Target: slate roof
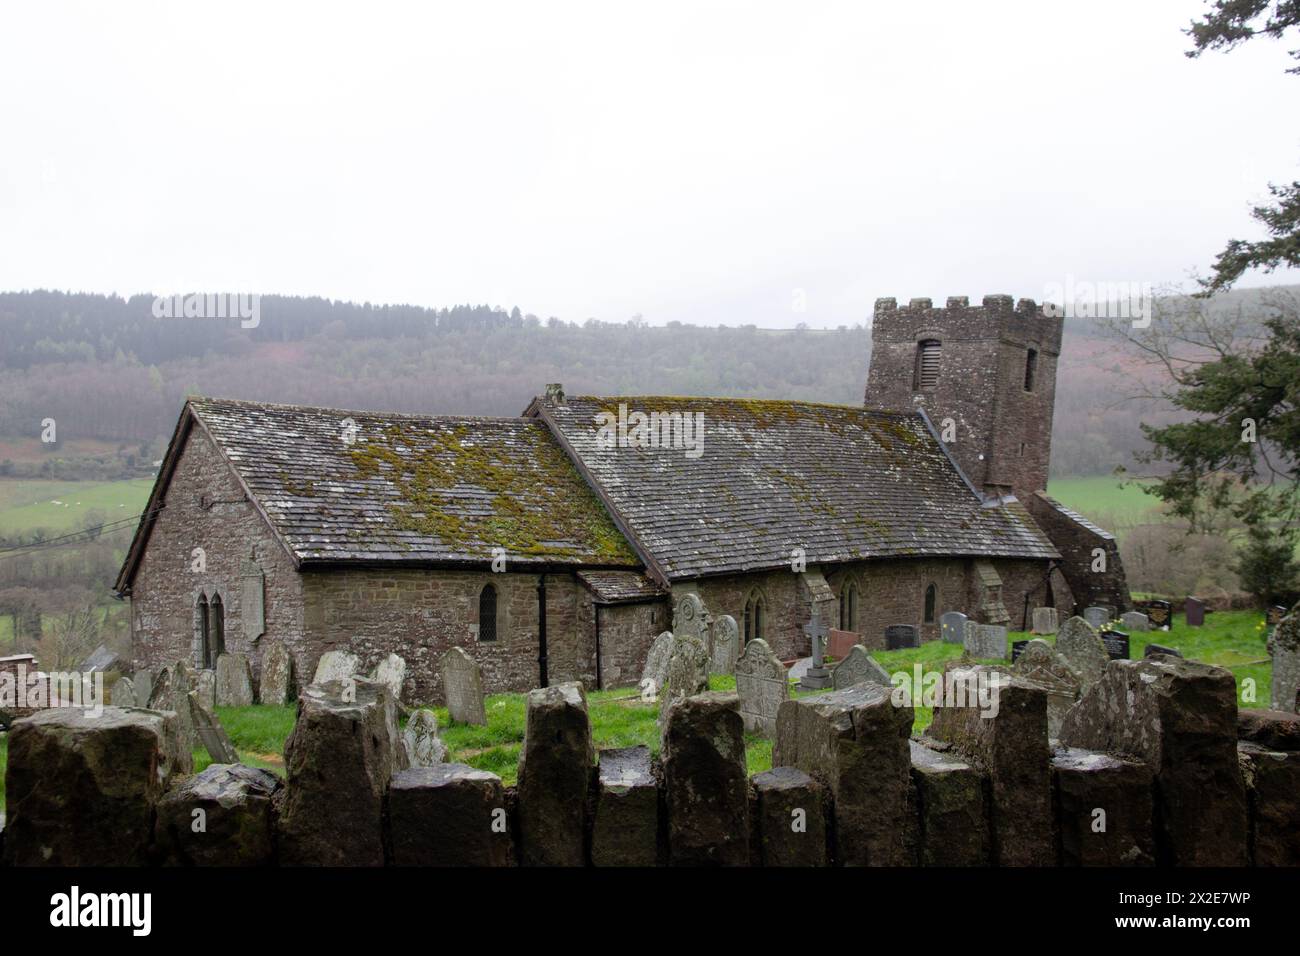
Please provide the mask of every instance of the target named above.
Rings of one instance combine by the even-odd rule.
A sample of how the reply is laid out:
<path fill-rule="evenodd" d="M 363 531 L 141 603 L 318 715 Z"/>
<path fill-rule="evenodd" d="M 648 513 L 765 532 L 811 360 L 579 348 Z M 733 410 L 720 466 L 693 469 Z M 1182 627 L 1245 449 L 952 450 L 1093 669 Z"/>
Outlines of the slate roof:
<path fill-rule="evenodd" d="M 597 603 L 606 604 L 631 603 L 653 600 L 664 596 L 667 592 L 641 571 L 595 570 L 578 571 L 578 577 L 594 596 Z"/>
<path fill-rule="evenodd" d="M 707 398 L 570 396 L 560 404 L 535 400 L 527 411 L 551 422 L 649 565 L 670 580 L 790 566 L 792 549 L 803 547 L 808 564 L 892 557 L 963 556 L 1051 559 L 1060 555 L 1018 502 L 986 505 L 953 462 L 923 415 L 810 403 Z M 621 402 L 628 412 L 704 413 L 703 454 L 691 459 L 682 448 L 598 447 L 598 413 L 617 415 Z"/>
<path fill-rule="evenodd" d="M 176 435 L 183 437 L 188 413 L 212 437 L 298 564 L 389 560 L 475 565 L 491 561 L 494 547 L 506 548 L 507 566 L 535 565 L 640 568 L 640 561 L 545 425 L 525 418 L 425 417 L 198 398 L 189 401 Z M 133 558 L 128 557 L 118 587 L 129 586 Z M 164 486 L 174 462 L 167 462 L 154 493 Z M 353 442 L 342 440 L 349 420 L 356 425 Z M 152 498 L 142 529 L 156 506 Z M 178 454 L 176 437 L 168 458 Z"/>

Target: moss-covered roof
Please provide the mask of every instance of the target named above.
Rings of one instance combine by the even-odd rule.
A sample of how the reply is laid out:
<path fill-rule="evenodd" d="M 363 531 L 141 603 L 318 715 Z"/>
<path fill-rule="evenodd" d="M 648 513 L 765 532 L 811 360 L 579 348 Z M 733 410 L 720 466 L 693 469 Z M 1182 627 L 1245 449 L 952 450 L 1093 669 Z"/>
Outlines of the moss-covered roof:
<path fill-rule="evenodd" d="M 788 566 L 800 548 L 808 565 L 888 557 L 964 556 L 1045 559 L 1060 556 L 1023 508 L 1014 503 L 988 506 L 966 481 L 922 416 L 806 402 L 648 396 L 599 397 L 571 395 L 561 403 L 535 401 L 529 409 L 553 422 L 631 535 L 670 580 Z M 703 433 L 698 452 L 664 445 L 674 426 L 661 426 L 659 447 L 602 446 L 602 426 L 619 417 L 621 404 L 625 420 L 635 412 L 677 417 L 702 415 Z"/>
<path fill-rule="evenodd" d="M 491 562 L 496 548 L 504 549 L 505 564 L 544 564 L 633 568 L 641 565 L 603 506 L 542 422 L 520 418 L 423 417 L 210 399 L 192 399 L 191 408 L 226 455 L 295 556 L 302 562 L 399 560 L 462 563 Z"/>

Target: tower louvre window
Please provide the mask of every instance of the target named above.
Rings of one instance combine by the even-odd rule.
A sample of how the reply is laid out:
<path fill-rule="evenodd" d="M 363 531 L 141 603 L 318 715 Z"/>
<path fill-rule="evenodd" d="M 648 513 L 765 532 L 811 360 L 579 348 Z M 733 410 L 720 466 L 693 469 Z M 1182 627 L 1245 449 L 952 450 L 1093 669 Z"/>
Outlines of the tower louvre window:
<path fill-rule="evenodd" d="M 1027 350 L 1024 381 L 1024 391 L 1033 391 L 1035 382 L 1037 354 L 1036 350 L 1031 348 Z"/>
<path fill-rule="evenodd" d="M 931 389 L 937 386 L 939 374 L 941 351 L 941 344 L 939 340 L 928 339 L 918 342 L 913 386 L 914 390 Z"/>

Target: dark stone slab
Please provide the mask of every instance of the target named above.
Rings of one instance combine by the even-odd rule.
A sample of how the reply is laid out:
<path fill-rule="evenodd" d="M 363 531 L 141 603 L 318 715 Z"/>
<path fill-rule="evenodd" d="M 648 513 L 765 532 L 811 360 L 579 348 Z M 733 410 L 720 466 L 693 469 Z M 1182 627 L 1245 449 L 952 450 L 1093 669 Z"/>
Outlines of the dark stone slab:
<path fill-rule="evenodd" d="M 275 798 L 283 788 L 283 782 L 272 772 L 236 764 L 212 764 L 167 792 L 159 802 L 157 813 L 157 841 L 166 862 L 176 865 L 227 866 L 238 867 L 271 865 L 275 858 Z"/>
<path fill-rule="evenodd" d="M 1152 775 L 1148 767 L 1140 762 L 1091 751 L 1067 748 L 1057 752 L 1052 761 L 1062 866 L 1149 866 L 1155 863 L 1153 820 Z"/>
<path fill-rule="evenodd" d="M 584 866 L 584 836 L 587 794 L 592 780 L 595 757 L 585 692 L 581 683 L 571 682 L 531 691 L 528 696 L 525 739 L 519 755 L 518 772 L 520 855 L 522 865 L 549 866 Z"/>
<path fill-rule="evenodd" d="M 754 776 L 752 781 L 756 796 L 759 859 L 755 861 L 763 866 L 782 867 L 811 867 L 824 866 L 828 864 L 826 819 L 824 811 L 824 788 L 806 773 L 793 767 L 778 767 Z"/>
<path fill-rule="evenodd" d="M 461 764 L 442 763 L 429 767 L 415 767 L 400 771 L 394 775 L 387 797 L 390 840 L 393 864 L 399 866 L 509 866 L 512 861 L 511 837 L 505 792 L 497 775 Z"/>
<path fill-rule="evenodd" d="M 885 631 L 885 642 L 887 650 L 920 647 L 919 629 L 913 625 L 903 624 L 886 626 Z"/>
<path fill-rule="evenodd" d="M 1187 597 L 1185 604 L 1185 617 L 1187 626 L 1197 627 L 1203 626 L 1206 612 L 1206 606 L 1204 602 L 1192 597 Z"/>
<path fill-rule="evenodd" d="M 712 692 L 684 698 L 669 710 L 664 731 L 662 751 L 666 808 L 668 816 L 669 861 L 673 865 L 748 865 L 749 850 L 748 785 L 746 774 L 744 737 L 738 697 L 733 693 Z"/>
<path fill-rule="evenodd" d="M 1131 658 L 1130 643 L 1130 637 L 1128 633 L 1111 628 L 1107 628 L 1100 632 L 1101 639 L 1110 660 L 1125 660 Z"/>
<path fill-rule="evenodd" d="M 911 775 L 916 790 L 919 821 L 918 860 L 922 866 L 985 866 L 991 862 L 991 838 L 985 798 L 985 776 L 968 763 L 926 746 L 924 742 L 912 741 L 910 745 Z"/>
<path fill-rule="evenodd" d="M 1286 752 L 1300 751 L 1300 715 L 1282 711 L 1255 709 L 1242 709 L 1237 714 L 1237 734 L 1239 739 L 1257 744 L 1267 749 Z"/>
<path fill-rule="evenodd" d="M 1251 827 L 1251 861 L 1258 866 L 1300 866 L 1300 753 L 1273 751 L 1252 742 L 1241 742 L 1238 746 L 1240 763 L 1247 790 Z"/>
<path fill-rule="evenodd" d="M 596 866 L 653 866 L 660 862 L 659 845 L 659 791 L 652 772 L 650 749 L 644 745 L 626 748 L 599 750 L 597 793 L 595 797 L 591 843 L 591 863 Z"/>
<path fill-rule="evenodd" d="M 1182 653 L 1176 648 L 1154 643 L 1150 643 L 1145 646 L 1143 657 L 1148 659 L 1163 656 L 1177 658 L 1183 658 Z"/>

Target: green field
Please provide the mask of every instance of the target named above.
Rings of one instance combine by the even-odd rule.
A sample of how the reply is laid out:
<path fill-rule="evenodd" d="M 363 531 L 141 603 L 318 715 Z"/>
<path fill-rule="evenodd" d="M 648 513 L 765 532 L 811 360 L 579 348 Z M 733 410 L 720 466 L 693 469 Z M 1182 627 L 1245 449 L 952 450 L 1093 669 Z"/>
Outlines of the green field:
<path fill-rule="evenodd" d="M 110 482 L 14 479 L 0 481 L 0 536 L 28 532 L 40 528 L 59 533 L 78 530 L 85 525 L 87 514 L 94 509 L 103 512 L 106 521 L 114 521 L 138 515 L 144 508 L 153 484 L 153 479 L 136 479 Z"/>
<path fill-rule="evenodd" d="M 1137 483 L 1121 486 L 1119 479 L 1109 476 L 1051 479 L 1047 492 L 1065 506 L 1106 527 L 1122 527 L 1160 521 L 1158 509 L 1162 503 L 1158 498 L 1145 493 Z"/>

